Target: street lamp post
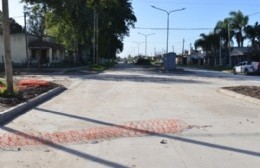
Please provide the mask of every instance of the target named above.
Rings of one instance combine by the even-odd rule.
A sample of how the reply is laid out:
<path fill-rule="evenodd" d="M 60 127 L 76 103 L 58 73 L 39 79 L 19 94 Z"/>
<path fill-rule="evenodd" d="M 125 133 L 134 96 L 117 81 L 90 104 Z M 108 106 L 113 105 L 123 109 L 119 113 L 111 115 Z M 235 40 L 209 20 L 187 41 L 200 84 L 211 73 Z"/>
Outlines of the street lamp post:
<path fill-rule="evenodd" d="M 143 42 L 142 42 L 132 41 L 137 44 L 138 48 L 138 57 L 140 54 L 139 50 L 140 46 Z"/>
<path fill-rule="evenodd" d="M 183 8 L 169 11 L 156 7 L 152 5 L 151 7 L 164 12 L 167 14 L 167 33 L 166 48 L 166 53 L 168 53 L 168 49 L 169 37 L 169 17 L 171 13 L 184 10 L 187 8 Z"/>
<path fill-rule="evenodd" d="M 138 34 L 145 36 L 145 56 L 147 56 L 147 37 L 155 34 L 156 33 L 147 34 L 139 33 L 138 31 Z"/>

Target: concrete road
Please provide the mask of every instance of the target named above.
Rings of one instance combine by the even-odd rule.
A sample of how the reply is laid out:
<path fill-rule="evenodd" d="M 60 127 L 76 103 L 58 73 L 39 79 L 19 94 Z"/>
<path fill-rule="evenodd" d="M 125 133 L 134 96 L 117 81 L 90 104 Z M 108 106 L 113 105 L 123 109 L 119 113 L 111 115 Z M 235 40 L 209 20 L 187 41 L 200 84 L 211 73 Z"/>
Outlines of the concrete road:
<path fill-rule="evenodd" d="M 254 104 L 233 98 L 222 94 L 217 91 L 220 87 L 242 85 L 260 85 L 259 77 L 246 76 L 207 71 L 188 69 L 182 71 L 167 73 L 161 72 L 151 69 L 144 69 L 130 65 L 120 64 L 114 68 L 103 73 L 90 75 L 52 76 L 38 76 L 47 80 L 66 81 L 67 90 L 51 100 L 36 107 L 0 128 L 0 141 L 4 142 L 0 148 L 0 168 L 33 167 L 54 167 L 100 168 L 104 167 L 171 168 L 175 167 L 182 168 L 243 168 L 247 167 L 258 168 L 260 164 L 260 109 L 259 105 Z M 23 140 L 19 139 L 18 135 L 23 136 Z"/>

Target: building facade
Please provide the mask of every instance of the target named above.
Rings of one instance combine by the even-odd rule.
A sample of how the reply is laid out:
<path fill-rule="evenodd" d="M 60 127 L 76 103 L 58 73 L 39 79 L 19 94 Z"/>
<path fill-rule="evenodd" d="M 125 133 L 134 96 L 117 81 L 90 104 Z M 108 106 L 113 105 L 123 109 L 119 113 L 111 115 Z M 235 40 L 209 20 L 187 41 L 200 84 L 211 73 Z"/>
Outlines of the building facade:
<path fill-rule="evenodd" d="M 45 37 L 40 41 L 37 37 L 32 35 L 18 34 L 12 34 L 10 37 L 11 51 L 12 61 L 14 66 L 26 66 L 28 62 L 30 65 L 34 65 L 39 63 L 39 61 L 44 65 L 50 65 L 54 63 L 59 63 L 63 61 L 65 57 L 65 50 L 63 46 L 59 44 L 56 43 L 54 38 L 52 37 Z M 4 62 L 4 52 L 3 37 L 4 36 L 0 35 L 0 57 L 1 55 L 0 63 L 3 64 Z M 27 41 L 26 39 L 27 36 Z"/>

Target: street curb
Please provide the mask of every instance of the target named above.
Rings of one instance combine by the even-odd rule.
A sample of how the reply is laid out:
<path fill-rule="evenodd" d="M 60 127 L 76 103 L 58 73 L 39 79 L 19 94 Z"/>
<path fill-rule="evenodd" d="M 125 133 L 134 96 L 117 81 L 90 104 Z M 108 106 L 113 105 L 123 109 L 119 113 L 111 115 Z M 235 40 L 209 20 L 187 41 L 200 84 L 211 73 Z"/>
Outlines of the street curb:
<path fill-rule="evenodd" d="M 229 96 L 242 100 L 256 104 L 260 105 L 260 99 L 255 98 L 248 96 L 238 93 L 228 90 L 220 88 L 219 90 L 218 88 L 218 92 L 222 93 Z"/>
<path fill-rule="evenodd" d="M 3 123 L 23 113 L 27 110 L 43 102 L 60 93 L 64 91 L 66 89 L 63 87 L 59 87 L 55 88 L 34 98 L 23 103 L 19 104 L 18 105 L 6 110 L 2 112 L 0 112 L 0 123 Z"/>

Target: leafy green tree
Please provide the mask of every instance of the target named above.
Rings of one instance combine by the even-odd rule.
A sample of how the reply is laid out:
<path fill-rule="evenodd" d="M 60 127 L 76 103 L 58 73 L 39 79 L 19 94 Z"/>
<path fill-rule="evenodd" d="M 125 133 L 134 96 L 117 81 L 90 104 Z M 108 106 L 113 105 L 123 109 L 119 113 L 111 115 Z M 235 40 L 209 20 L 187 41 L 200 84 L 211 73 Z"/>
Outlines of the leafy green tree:
<path fill-rule="evenodd" d="M 99 40 L 102 50 L 99 51 L 99 55 L 102 57 L 107 58 L 115 58 L 117 53 L 118 53 L 122 51 L 124 46 L 123 43 L 124 36 L 129 35 L 129 27 L 134 27 L 134 23 L 136 22 L 136 18 L 133 12 L 133 10 L 131 4 L 128 0 L 104 0 L 100 2 L 98 9 L 99 17 L 101 18 L 99 24 L 100 24 L 99 28 L 100 34 L 100 40 Z"/>
<path fill-rule="evenodd" d="M 249 17 L 244 15 L 240 10 L 236 11 L 232 11 L 229 13 L 230 17 L 230 24 L 232 29 L 234 30 L 235 36 L 236 42 L 237 40 L 238 47 L 243 47 L 243 44 L 245 37 L 243 32 L 248 23 L 249 19 Z"/>
<path fill-rule="evenodd" d="M 47 6 L 43 3 L 39 3 L 26 8 L 26 12 L 30 13 L 29 14 L 28 25 L 28 33 L 29 33 L 38 37 L 41 39 L 46 35 L 45 29 L 46 27 L 46 22 Z"/>
<path fill-rule="evenodd" d="M 28 33 L 37 36 L 40 46 L 40 53 L 42 54 L 42 48 L 41 44 L 43 40 L 44 36 L 46 36 L 46 30 L 45 32 L 46 26 L 46 15 L 48 11 L 47 5 L 44 3 L 38 3 L 26 8 L 26 12 L 29 13 L 28 28 Z M 42 56 L 43 55 L 39 55 L 38 60 L 38 68 L 40 71 L 43 63 L 43 59 Z"/>
<path fill-rule="evenodd" d="M 250 25 L 246 26 L 244 30 L 247 38 L 250 39 L 250 40 L 252 44 L 253 45 L 260 42 L 260 26 L 258 22 L 256 22 L 255 25 Z"/>
<path fill-rule="evenodd" d="M 97 39 L 98 43 L 98 55 L 105 58 L 115 58 L 116 54 L 117 53 L 123 50 L 123 37 L 129 35 L 129 28 L 134 26 L 136 19 L 132 9 L 132 3 L 128 0 L 58 0 L 54 1 L 50 0 L 21 0 L 31 4 L 44 3 L 52 10 L 48 13 L 47 20 L 47 32 L 58 37 L 59 40 L 73 53 L 77 53 L 78 59 L 81 63 L 82 51 L 85 49 L 89 50 L 92 49 L 92 43 L 94 31 L 93 26 L 93 14 L 95 10 L 98 13 L 99 17 L 98 35 Z"/>
<path fill-rule="evenodd" d="M 80 63 L 84 62 L 83 57 L 83 50 L 87 50 L 91 47 L 92 33 L 91 34 L 92 28 L 92 11 L 87 5 L 87 1 L 83 0 L 76 0 L 72 1 L 68 0 L 64 1 L 63 5 L 57 4 L 51 4 L 52 8 L 52 12 L 47 15 L 47 32 L 51 35 L 57 37 L 58 41 L 62 43 L 71 54 L 76 53 L 76 63 Z"/>

